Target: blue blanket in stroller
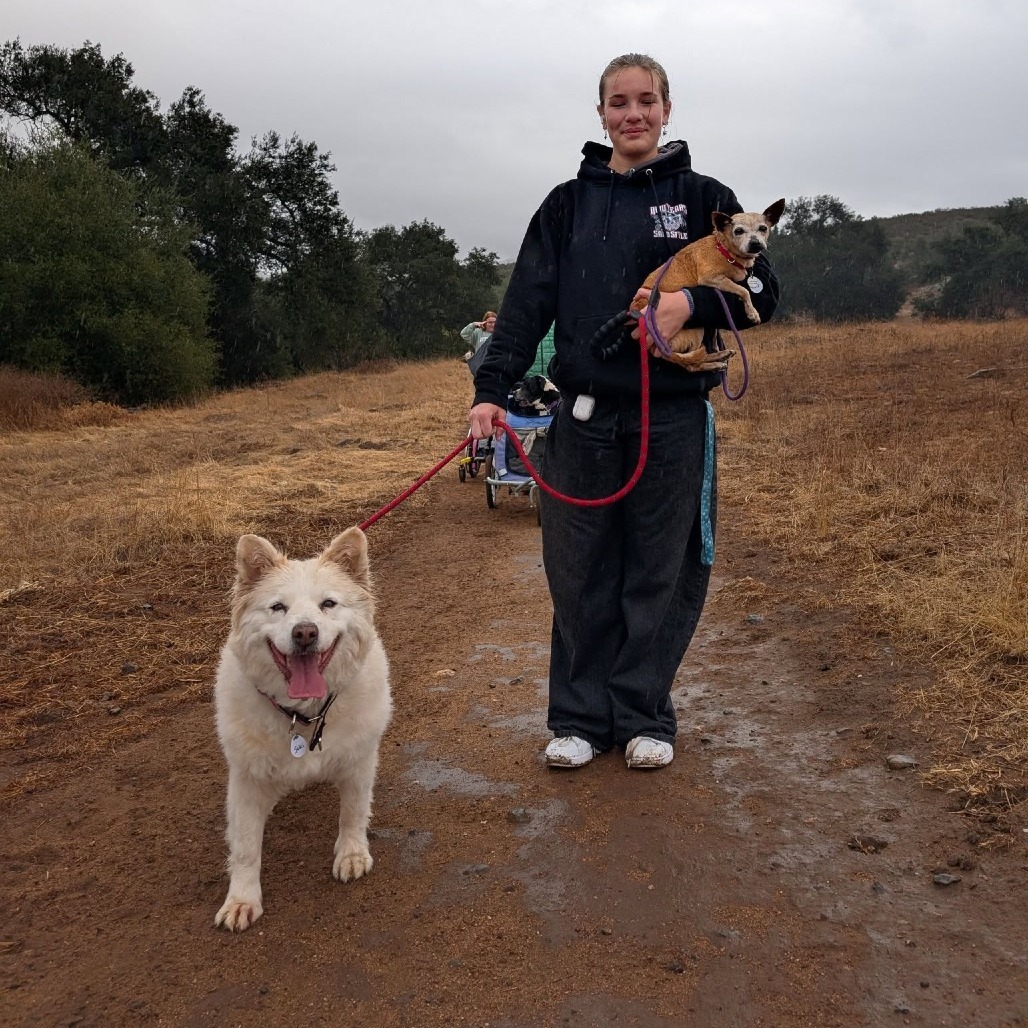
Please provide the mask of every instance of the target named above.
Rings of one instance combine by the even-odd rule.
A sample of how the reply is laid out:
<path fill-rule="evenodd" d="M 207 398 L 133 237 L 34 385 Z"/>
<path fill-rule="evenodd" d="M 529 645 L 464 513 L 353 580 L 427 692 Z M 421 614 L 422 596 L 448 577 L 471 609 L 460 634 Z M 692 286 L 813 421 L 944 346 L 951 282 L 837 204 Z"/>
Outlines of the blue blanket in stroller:
<path fill-rule="evenodd" d="M 528 458 L 538 474 L 542 474 L 546 432 L 552 421 L 553 415 L 543 415 L 531 417 L 508 413 L 505 422 L 515 431 Z M 531 476 L 505 431 L 494 444 L 493 461 L 493 475 L 504 484 L 513 484 L 517 481 L 531 481 Z"/>

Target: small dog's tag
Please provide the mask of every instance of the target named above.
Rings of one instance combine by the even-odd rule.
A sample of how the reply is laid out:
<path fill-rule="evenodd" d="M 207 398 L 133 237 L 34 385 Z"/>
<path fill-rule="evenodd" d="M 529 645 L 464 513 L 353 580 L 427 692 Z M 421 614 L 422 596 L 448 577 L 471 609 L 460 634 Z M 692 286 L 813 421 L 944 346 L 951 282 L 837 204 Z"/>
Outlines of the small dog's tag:
<path fill-rule="evenodd" d="M 764 289 L 763 284 L 760 279 L 754 275 L 750 275 L 747 280 L 747 285 L 751 293 L 758 294 Z"/>
<path fill-rule="evenodd" d="M 302 758 L 308 751 L 307 743 L 304 737 L 298 733 L 292 735 L 290 743 L 290 750 L 293 756 L 297 758 Z"/>

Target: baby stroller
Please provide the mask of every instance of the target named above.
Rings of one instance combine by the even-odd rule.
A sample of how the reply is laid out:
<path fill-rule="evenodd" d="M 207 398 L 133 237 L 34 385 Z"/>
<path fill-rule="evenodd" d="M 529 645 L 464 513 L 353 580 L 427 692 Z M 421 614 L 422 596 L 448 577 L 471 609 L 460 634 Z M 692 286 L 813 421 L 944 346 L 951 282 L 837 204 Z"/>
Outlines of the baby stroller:
<path fill-rule="evenodd" d="M 553 419 L 553 413 L 559 400 L 559 394 L 544 376 L 534 376 L 516 385 L 508 400 L 506 422 L 515 433 L 536 472 L 542 474 L 546 433 Z M 542 523 L 538 498 L 539 489 L 506 432 L 493 442 L 492 461 L 486 473 L 486 500 L 490 509 L 495 509 L 499 497 L 505 489 L 508 496 L 527 495 L 531 506 L 536 510 L 537 522 Z"/>

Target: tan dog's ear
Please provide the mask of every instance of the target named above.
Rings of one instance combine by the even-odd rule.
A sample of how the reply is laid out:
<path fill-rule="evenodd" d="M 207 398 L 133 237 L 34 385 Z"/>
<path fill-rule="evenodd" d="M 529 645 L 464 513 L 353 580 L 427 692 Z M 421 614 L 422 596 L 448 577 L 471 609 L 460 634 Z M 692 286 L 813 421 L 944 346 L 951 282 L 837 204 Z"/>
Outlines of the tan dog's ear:
<path fill-rule="evenodd" d="M 723 232 L 728 224 L 730 224 L 732 220 L 731 216 L 725 214 L 719 211 L 714 211 L 711 216 L 713 225 L 716 231 Z"/>
<path fill-rule="evenodd" d="M 783 215 L 786 205 L 786 201 L 783 197 L 770 206 L 763 212 L 763 216 L 770 226 L 776 225 Z"/>
<path fill-rule="evenodd" d="M 251 534 L 240 536 L 236 550 L 236 562 L 238 584 L 245 586 L 252 586 L 265 574 L 273 568 L 285 563 L 286 558 L 267 539 Z"/>
<path fill-rule="evenodd" d="M 330 561 L 338 564 L 359 584 L 366 588 L 370 588 L 370 581 L 367 538 L 359 527 L 352 527 L 337 535 L 319 557 L 320 561 Z"/>

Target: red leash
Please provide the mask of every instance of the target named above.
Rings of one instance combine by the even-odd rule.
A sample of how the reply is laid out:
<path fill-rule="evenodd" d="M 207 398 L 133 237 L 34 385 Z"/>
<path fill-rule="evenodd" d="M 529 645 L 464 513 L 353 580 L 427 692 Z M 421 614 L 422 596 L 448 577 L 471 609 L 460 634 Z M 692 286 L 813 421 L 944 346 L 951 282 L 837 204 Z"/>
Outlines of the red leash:
<path fill-rule="evenodd" d="M 470 433 L 450 454 L 437 463 L 432 469 L 418 479 L 415 483 L 362 523 L 357 527 L 364 531 L 405 500 L 441 470 L 460 453 L 466 449 L 473 437 Z"/>
<path fill-rule="evenodd" d="M 640 450 L 636 467 L 631 477 L 621 489 L 609 496 L 596 499 L 584 499 L 571 497 L 559 492 L 543 481 L 529 460 L 515 431 L 504 421 L 493 419 L 493 425 L 503 429 L 535 482 L 546 494 L 571 505 L 590 508 L 610 505 L 620 500 L 630 492 L 638 482 L 644 469 L 648 454 L 650 408 L 648 351 L 646 325 L 641 318 L 638 322 L 641 354 L 640 387 L 641 399 Z M 474 436 L 470 434 L 445 457 L 403 492 L 358 526 L 363 532 L 408 498 L 469 446 Z"/>

